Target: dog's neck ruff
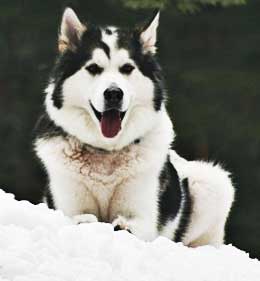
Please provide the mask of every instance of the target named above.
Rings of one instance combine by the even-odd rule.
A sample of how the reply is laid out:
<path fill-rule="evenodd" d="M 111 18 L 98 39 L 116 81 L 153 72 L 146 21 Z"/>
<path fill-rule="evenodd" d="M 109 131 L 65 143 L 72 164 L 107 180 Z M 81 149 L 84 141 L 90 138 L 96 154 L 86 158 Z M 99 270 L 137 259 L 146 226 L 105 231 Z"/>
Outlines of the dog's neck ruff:
<path fill-rule="evenodd" d="M 92 153 L 98 153 L 111 154 L 115 152 L 115 150 L 108 150 L 103 148 L 98 147 L 88 144 L 82 142 L 75 137 L 71 136 L 68 135 L 66 138 L 70 143 L 71 141 L 71 140 L 78 145 L 76 145 L 77 149 L 77 152 L 83 154 L 91 152 Z M 129 149 L 131 146 L 140 144 L 141 140 L 142 139 L 136 139 L 128 145 L 124 147 L 119 150 L 116 150 L 118 152 L 120 151 Z"/>

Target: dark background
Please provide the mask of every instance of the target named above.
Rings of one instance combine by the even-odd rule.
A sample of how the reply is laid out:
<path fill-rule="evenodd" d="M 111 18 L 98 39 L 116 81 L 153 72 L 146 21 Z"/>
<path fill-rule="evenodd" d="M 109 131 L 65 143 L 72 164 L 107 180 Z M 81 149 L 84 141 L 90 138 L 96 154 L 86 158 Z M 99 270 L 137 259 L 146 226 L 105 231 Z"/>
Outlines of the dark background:
<path fill-rule="evenodd" d="M 168 107 L 172 117 L 177 135 L 175 146 L 177 151 L 188 159 L 198 158 L 222 162 L 232 173 L 236 191 L 236 201 L 227 228 L 227 242 L 249 252 L 252 257 L 260 257 L 260 127 L 259 123 L 260 115 L 260 0 L 248 1 L 247 5 L 224 7 L 220 5 L 200 7 L 200 11 L 189 13 L 178 10 L 176 1 L 135 1 L 106 0 L 94 1 L 73 1 L 73 6 L 82 19 L 101 24 L 131 25 L 149 18 L 154 12 L 150 9 L 142 9 L 138 6 L 155 6 L 166 2 L 166 9 L 162 10 L 159 38 L 159 57 L 165 72 L 169 95 L 169 103 Z M 0 185 L 4 190 L 14 193 L 18 199 L 27 199 L 35 203 L 39 201 L 44 179 L 42 170 L 34 155 L 32 147 L 33 128 L 42 107 L 43 91 L 56 54 L 56 43 L 58 26 L 65 1 L 44 0 L 44 1 L 0 0 L 0 176 Z M 136 5 L 137 9 L 126 7 L 128 3 Z M 183 8 L 180 4 L 184 0 L 179 0 L 179 8 Z"/>

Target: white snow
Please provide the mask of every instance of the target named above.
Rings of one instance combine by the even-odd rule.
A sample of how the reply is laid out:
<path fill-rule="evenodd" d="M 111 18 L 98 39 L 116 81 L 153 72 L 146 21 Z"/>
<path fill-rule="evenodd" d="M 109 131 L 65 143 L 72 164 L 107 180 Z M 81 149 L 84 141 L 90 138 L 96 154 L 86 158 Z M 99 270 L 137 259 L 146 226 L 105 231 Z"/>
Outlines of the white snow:
<path fill-rule="evenodd" d="M 0 281 L 105 281 L 126 281 L 213 281 L 260 281 L 260 262 L 249 258 L 248 254 L 230 245 L 222 246 L 219 250 L 209 246 L 200 247 L 195 249 L 186 247 L 179 243 L 175 243 L 161 236 L 152 242 L 141 241 L 125 231 L 114 232 L 111 224 L 97 223 L 76 225 L 59 211 L 50 210 L 43 204 L 35 206 L 26 201 L 16 201 L 12 194 L 7 194 L 0 190 Z"/>

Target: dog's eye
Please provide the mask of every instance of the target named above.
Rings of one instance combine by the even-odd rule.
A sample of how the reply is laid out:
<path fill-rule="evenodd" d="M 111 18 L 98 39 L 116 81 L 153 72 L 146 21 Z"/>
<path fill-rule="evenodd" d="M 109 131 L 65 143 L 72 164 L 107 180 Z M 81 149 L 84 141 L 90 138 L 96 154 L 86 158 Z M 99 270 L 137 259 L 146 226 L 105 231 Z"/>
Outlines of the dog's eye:
<path fill-rule="evenodd" d="M 127 63 L 125 64 L 119 68 L 119 70 L 122 74 L 126 74 L 128 75 L 133 71 L 135 67 L 129 63 Z"/>
<path fill-rule="evenodd" d="M 92 64 L 86 67 L 86 70 L 93 75 L 100 74 L 101 74 L 103 70 L 104 69 L 95 63 Z"/>

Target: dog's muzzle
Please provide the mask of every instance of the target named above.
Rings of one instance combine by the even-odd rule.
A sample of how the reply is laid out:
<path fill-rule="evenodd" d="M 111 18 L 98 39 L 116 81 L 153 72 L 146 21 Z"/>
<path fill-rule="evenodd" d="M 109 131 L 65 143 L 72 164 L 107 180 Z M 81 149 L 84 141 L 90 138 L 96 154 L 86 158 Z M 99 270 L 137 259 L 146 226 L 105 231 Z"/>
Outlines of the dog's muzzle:
<path fill-rule="evenodd" d="M 104 111 L 102 112 L 97 111 L 93 105 L 91 103 L 91 106 L 96 116 L 100 123 L 102 133 L 104 137 L 108 138 L 112 138 L 116 136 L 119 132 L 121 129 L 121 124 L 125 115 L 126 112 L 122 112 L 122 106 L 124 93 L 121 89 L 115 86 L 112 86 L 104 91 Z"/>

